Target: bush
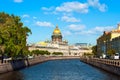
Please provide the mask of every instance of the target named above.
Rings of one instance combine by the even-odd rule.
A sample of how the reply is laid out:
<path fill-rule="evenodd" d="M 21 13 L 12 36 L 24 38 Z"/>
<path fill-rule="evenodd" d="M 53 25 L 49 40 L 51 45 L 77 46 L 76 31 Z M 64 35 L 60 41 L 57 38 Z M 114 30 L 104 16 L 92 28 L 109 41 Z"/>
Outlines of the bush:
<path fill-rule="evenodd" d="M 47 51 L 41 50 L 34 50 L 30 53 L 37 55 L 37 56 L 40 55 L 50 55 L 51 53 Z"/>
<path fill-rule="evenodd" d="M 53 52 L 52 55 L 63 55 L 63 53 L 61 52 Z"/>

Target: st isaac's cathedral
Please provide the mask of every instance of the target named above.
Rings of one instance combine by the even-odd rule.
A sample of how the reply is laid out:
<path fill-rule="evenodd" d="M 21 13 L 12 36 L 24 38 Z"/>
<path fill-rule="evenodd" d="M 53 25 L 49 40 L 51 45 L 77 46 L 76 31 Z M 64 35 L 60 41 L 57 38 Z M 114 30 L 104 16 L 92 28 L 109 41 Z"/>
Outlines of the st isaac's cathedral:
<path fill-rule="evenodd" d="M 62 46 L 63 47 L 68 46 L 68 41 L 66 40 L 62 40 L 63 36 L 62 38 L 62 34 L 59 28 L 58 27 L 57 25 L 53 32 L 51 36 L 51 40 L 42 41 L 35 44 L 37 47 L 51 48 L 60 48 Z"/>
<path fill-rule="evenodd" d="M 83 50 L 82 48 L 82 51 L 79 47 L 79 46 L 72 45 L 68 45 L 68 41 L 67 40 L 63 40 L 63 37 L 61 32 L 59 28 L 58 27 L 57 25 L 56 27 L 53 31 L 52 35 L 51 36 L 51 40 L 48 40 L 36 43 L 34 46 L 29 47 L 29 49 L 30 51 L 38 49 L 41 50 L 46 50 L 52 53 L 53 52 L 62 52 L 64 56 L 79 56 L 85 53 L 86 52 L 91 52 L 91 50 Z"/>
<path fill-rule="evenodd" d="M 51 40 L 42 41 L 37 43 L 32 47 L 29 47 L 29 50 L 33 50 L 37 49 L 42 50 L 46 50 L 52 53 L 53 52 L 61 52 L 65 54 L 63 55 L 68 55 L 69 53 L 69 48 L 68 41 L 66 40 L 62 40 L 63 38 L 62 34 L 59 28 L 58 27 L 57 25 L 56 27 L 53 31 L 52 35 L 51 36 Z"/>
<path fill-rule="evenodd" d="M 57 25 L 56 28 L 55 28 L 51 37 L 52 39 L 52 43 L 62 44 L 67 45 L 68 43 L 66 40 L 62 41 L 62 35 L 60 30 Z"/>
<path fill-rule="evenodd" d="M 52 42 L 62 42 L 62 36 L 61 32 L 58 27 L 57 25 L 56 28 L 55 28 L 51 37 L 52 38 Z"/>

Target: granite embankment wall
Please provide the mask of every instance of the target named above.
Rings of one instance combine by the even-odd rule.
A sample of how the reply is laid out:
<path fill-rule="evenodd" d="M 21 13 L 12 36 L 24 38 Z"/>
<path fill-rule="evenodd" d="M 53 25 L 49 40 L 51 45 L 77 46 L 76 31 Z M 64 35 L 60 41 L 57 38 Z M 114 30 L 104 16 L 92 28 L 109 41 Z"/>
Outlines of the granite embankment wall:
<path fill-rule="evenodd" d="M 47 61 L 53 60 L 64 59 L 79 59 L 79 57 L 73 56 L 60 56 L 54 57 L 50 56 L 52 57 L 38 56 L 40 57 L 36 57 L 32 59 L 22 60 L 11 61 L 7 61 L 1 64 L 0 65 L 0 73 L 4 73 L 16 70 L 27 67 L 40 63 Z"/>
<path fill-rule="evenodd" d="M 99 68 L 107 71 L 113 73 L 117 75 L 120 75 L 120 60 L 115 60 L 105 59 L 91 58 L 80 58 L 80 60 L 91 65 L 95 66 Z"/>

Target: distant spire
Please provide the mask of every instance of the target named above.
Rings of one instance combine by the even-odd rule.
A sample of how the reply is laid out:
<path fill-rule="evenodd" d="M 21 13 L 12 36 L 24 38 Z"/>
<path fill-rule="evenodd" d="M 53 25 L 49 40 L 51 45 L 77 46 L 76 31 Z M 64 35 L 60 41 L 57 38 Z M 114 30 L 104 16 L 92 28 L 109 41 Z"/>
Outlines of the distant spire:
<path fill-rule="evenodd" d="M 118 25 L 118 30 L 120 30 L 120 22 Z"/>
<path fill-rule="evenodd" d="M 57 23 L 56 28 L 58 28 L 58 24 Z"/>

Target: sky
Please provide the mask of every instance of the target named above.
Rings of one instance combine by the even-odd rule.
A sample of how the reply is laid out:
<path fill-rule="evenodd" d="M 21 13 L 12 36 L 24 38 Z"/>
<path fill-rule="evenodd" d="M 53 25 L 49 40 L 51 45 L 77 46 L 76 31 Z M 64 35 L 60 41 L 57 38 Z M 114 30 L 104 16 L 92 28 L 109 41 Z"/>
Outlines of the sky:
<path fill-rule="evenodd" d="M 20 16 L 22 23 L 23 21 L 24 26 L 26 26 L 31 29 L 32 33 L 32 34 L 28 36 L 27 42 L 28 44 L 40 42 L 40 41 L 51 40 L 51 36 L 57 24 L 59 28 L 60 29 L 63 36 L 63 40 L 66 40 L 70 43 L 68 44 L 83 43 L 88 43 L 94 45 L 96 44 L 96 39 L 102 35 L 103 33 L 103 31 L 109 31 L 117 28 L 117 24 L 120 23 L 120 0 L 1 0 L 0 3 L 0 12 L 4 12 L 9 14 L 13 14 L 16 16 Z"/>

